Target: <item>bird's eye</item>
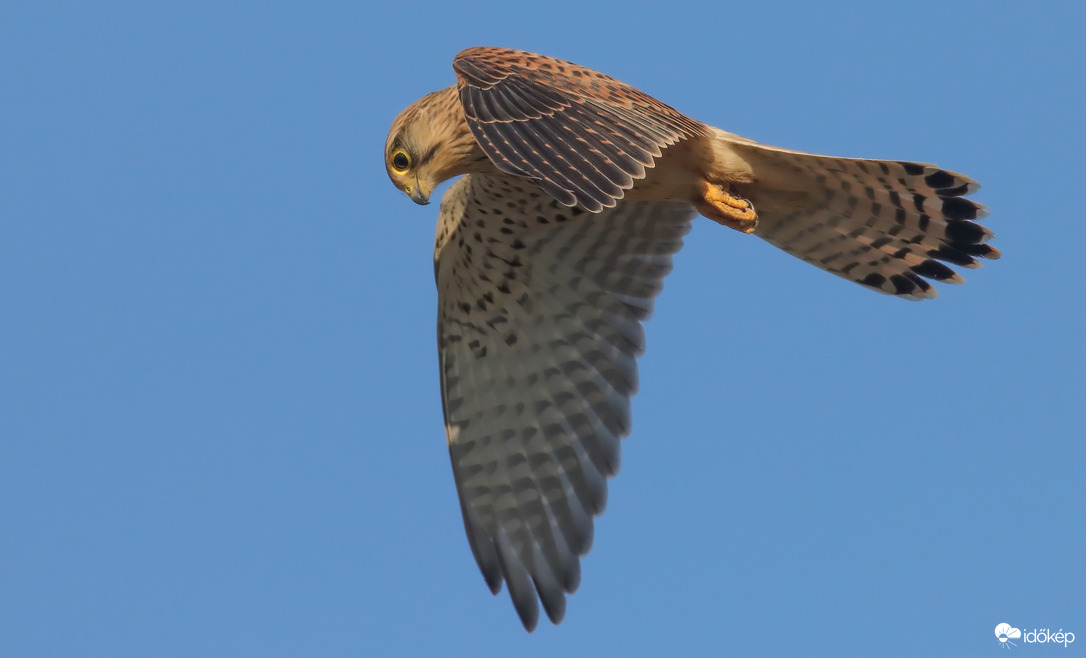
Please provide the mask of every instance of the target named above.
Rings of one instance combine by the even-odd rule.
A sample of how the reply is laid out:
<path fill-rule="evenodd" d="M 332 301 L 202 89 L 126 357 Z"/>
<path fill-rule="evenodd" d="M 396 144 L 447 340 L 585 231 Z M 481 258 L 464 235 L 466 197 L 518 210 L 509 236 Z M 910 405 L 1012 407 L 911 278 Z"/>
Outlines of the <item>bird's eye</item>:
<path fill-rule="evenodd" d="M 398 150 L 393 154 L 392 161 L 392 165 L 395 170 L 402 172 L 407 170 L 411 164 L 411 158 L 404 150 Z"/>

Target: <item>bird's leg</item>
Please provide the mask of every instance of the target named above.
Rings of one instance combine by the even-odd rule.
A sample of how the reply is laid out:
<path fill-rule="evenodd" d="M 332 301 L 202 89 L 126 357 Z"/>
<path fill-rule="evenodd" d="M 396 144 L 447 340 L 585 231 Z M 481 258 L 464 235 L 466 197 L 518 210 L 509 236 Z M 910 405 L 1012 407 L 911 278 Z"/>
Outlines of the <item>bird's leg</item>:
<path fill-rule="evenodd" d="M 720 185 L 712 183 L 703 179 L 700 184 L 701 199 L 696 202 L 696 207 L 701 214 L 725 226 L 748 234 L 753 232 L 757 225 L 757 213 L 749 201 L 731 195 Z"/>

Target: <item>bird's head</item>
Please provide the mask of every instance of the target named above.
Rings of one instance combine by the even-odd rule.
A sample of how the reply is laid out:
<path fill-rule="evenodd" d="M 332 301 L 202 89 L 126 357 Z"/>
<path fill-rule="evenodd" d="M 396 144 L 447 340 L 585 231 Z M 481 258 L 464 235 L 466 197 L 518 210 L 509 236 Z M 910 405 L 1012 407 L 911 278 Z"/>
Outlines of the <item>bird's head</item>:
<path fill-rule="evenodd" d="M 454 176 L 479 169 L 472 164 L 487 160 L 478 147 L 466 123 L 455 86 L 422 97 L 404 110 L 393 122 L 385 146 L 385 162 L 386 170 L 393 184 L 420 205 L 427 204 L 434 187 Z"/>

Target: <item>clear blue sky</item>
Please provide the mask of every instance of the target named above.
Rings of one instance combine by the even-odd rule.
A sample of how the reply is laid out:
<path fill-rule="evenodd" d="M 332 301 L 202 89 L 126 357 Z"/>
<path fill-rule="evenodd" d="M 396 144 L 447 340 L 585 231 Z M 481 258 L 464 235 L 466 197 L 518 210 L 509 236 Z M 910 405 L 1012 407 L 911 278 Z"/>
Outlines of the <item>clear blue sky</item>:
<path fill-rule="evenodd" d="M 1086 23 L 1081 3 L 1045 2 L 1043 10 L 997 2 L 819 3 L 538 3 L 532 13 L 519 4 L 8 2 L 0 15 L 0 657 L 735 655 L 996 655 L 995 624 L 1070 630 L 1081 637 L 1060 656 L 1086 652 L 1086 285 L 1083 271 Z M 930 302 L 909 303 L 867 292 L 707 220 L 697 222 L 650 323 L 632 434 L 564 624 L 524 633 L 506 596 L 489 595 L 465 540 L 445 445 L 437 379 L 432 243 L 437 207 L 419 208 L 389 183 L 381 161 L 390 120 L 410 101 L 453 82 L 451 57 L 472 44 L 516 47 L 570 59 L 630 82 L 699 119 L 764 142 L 816 152 L 934 162 L 977 178 L 1004 256 Z M 1021 656 L 1057 649 L 1019 644 Z"/>

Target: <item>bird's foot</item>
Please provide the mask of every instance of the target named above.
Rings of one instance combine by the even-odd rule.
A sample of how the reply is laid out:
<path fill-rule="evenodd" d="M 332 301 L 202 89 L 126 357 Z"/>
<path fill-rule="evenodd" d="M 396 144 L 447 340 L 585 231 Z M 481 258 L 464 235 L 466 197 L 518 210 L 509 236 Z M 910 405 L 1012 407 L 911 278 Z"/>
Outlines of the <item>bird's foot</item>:
<path fill-rule="evenodd" d="M 750 201 L 730 195 L 722 186 L 702 180 L 701 187 L 702 199 L 696 204 L 700 213 L 709 218 L 725 226 L 748 234 L 753 232 L 757 225 L 757 214 Z"/>

